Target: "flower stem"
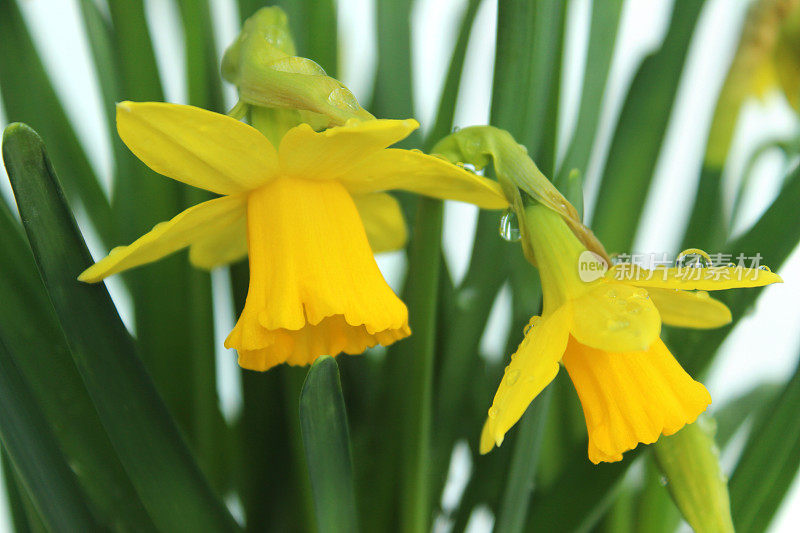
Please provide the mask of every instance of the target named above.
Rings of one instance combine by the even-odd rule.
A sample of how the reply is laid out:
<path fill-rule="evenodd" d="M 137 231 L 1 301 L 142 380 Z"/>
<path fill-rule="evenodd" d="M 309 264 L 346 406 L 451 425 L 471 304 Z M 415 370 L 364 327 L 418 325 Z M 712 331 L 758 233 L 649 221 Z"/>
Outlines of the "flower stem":
<path fill-rule="evenodd" d="M 414 231 L 414 236 L 409 254 L 408 284 L 406 294 L 413 335 L 397 355 L 407 360 L 406 376 L 409 389 L 405 402 L 403 432 L 403 465 L 401 530 L 407 533 L 419 533 L 430 530 L 431 511 L 430 478 L 433 361 L 436 324 L 436 308 L 441 252 L 442 215 L 443 209 L 441 201 L 424 198 L 419 201 Z"/>

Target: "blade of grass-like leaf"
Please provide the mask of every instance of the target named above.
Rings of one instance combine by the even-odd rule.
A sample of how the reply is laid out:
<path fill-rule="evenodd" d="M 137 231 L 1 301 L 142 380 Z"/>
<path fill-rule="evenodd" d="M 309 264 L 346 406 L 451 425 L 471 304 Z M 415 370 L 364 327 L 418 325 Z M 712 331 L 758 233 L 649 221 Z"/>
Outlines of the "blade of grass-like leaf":
<path fill-rule="evenodd" d="M 99 529 L 80 487 L 45 419 L 19 370 L 14 363 L 4 344 L 0 340 L 0 439 L 28 493 L 32 498 L 37 510 L 51 531 L 94 531 Z"/>
<path fill-rule="evenodd" d="M 704 0 L 686 0 L 675 3 L 669 28 L 660 49 L 643 61 L 632 82 L 621 111 L 605 165 L 592 223 L 592 229 L 610 252 L 627 252 L 632 244 L 664 138 L 690 43 Z"/>
<path fill-rule="evenodd" d="M 78 232 L 38 135 L 26 125 L 15 124 L 6 129 L 3 138 L 3 155 L 22 220 L 39 270 L 76 364 L 100 418 L 120 459 L 157 527 L 167 530 L 228 531 L 237 529 L 233 519 L 208 486 L 148 376 L 104 286 L 82 284 L 75 279 L 91 262 L 91 257 Z"/>
<path fill-rule="evenodd" d="M 425 143 L 427 152 L 437 142 L 452 130 L 461 77 L 470 36 L 477 12 L 482 0 L 469 0 L 461 20 L 455 46 L 453 50 L 438 106 L 434 125 L 429 133 Z"/>
<path fill-rule="evenodd" d="M 194 449 L 202 466 L 217 487 L 223 487 L 230 482 L 223 449 L 228 429 L 220 412 L 217 388 L 213 327 L 213 304 L 211 292 L 211 280 L 209 274 L 193 268 L 187 268 L 186 288 L 192 305 L 186 318 L 187 336 L 192 344 L 188 361 L 192 366 L 192 431 L 194 435 Z M 198 1 L 178 0 L 185 40 L 189 104 L 223 113 L 222 89 L 209 5 L 207 0 Z M 184 193 L 186 205 L 195 205 L 212 198 L 211 193 L 190 187 Z"/>
<path fill-rule="evenodd" d="M 792 171 L 779 194 L 757 222 L 745 233 L 719 248 L 737 254 L 742 253 L 746 257 L 754 257 L 759 253 L 764 262 L 776 270 L 784 263 L 800 241 L 800 212 L 796 209 L 800 198 L 800 167 Z M 727 336 L 746 312 L 754 303 L 763 289 L 762 288 L 719 292 L 718 297 L 731 309 L 733 320 L 729 325 L 711 331 L 677 330 L 669 332 L 670 345 L 675 348 L 682 365 L 692 375 L 697 376 L 706 370 L 717 350 Z"/>
<path fill-rule="evenodd" d="M 210 384 L 208 369 L 213 364 L 212 323 L 210 316 L 210 293 L 208 276 L 191 271 L 184 252 L 144 268 L 124 274 L 134 303 L 137 346 L 150 374 L 192 446 L 199 452 L 204 468 L 213 459 L 207 450 L 201 450 L 199 433 L 207 431 L 205 424 L 212 419 L 208 416 L 201 418 L 195 409 L 196 400 L 207 404 Z M 118 239 L 114 244 L 128 243 L 150 230 L 154 224 L 171 218 L 198 199 L 187 187 L 155 173 L 131 155 L 113 132 L 116 160 L 114 211 Z M 163 101 L 163 92 L 146 18 L 143 0 L 132 0 L 124 2 L 109 2 L 116 69 L 120 75 L 119 93 L 114 100 Z M 208 79 L 211 75 L 208 67 L 197 68 L 193 63 L 190 72 L 190 90 L 201 93 L 202 78 Z M 187 59 L 209 54 L 206 42 L 200 50 L 194 42 L 187 50 Z M 195 386 L 202 386 L 204 390 L 199 397 Z M 194 302 L 188 313 L 186 302 Z"/>
<path fill-rule="evenodd" d="M 331 532 L 356 532 L 358 528 L 350 440 L 345 407 L 337 365 L 333 358 L 326 356 L 317 359 L 308 372 L 300 397 L 300 423 L 314 499 L 319 530 Z"/>
<path fill-rule="evenodd" d="M 102 239 L 108 244 L 112 237 L 111 213 L 108 201 L 70 123 L 39 57 L 16 1 L 11 0 L 0 3 L 0 91 L 6 116 L 9 122 L 22 121 L 32 124 L 52 146 L 53 161 L 64 177 L 65 190 L 71 201 L 80 201 Z"/>
<path fill-rule="evenodd" d="M 756 386 L 740 396 L 730 401 L 714 412 L 713 416 L 717 426 L 715 439 L 720 448 L 724 448 L 737 431 L 752 415 L 761 414 L 766 407 L 772 404 L 784 386 L 775 383 L 765 383 Z"/>
<path fill-rule="evenodd" d="M 606 84 L 615 46 L 622 8 L 623 0 L 608 0 L 601 2 L 594 2 L 591 6 L 591 22 L 579 111 L 574 131 L 558 173 L 557 186 L 565 181 L 572 170 L 576 169 L 585 175 L 595 138 L 605 92 Z"/>
<path fill-rule="evenodd" d="M 0 464 L 2 465 L 3 477 L 3 485 L 5 489 L 5 493 L 8 504 L 10 517 L 14 533 L 30 533 L 32 529 L 31 523 L 26 511 L 23 490 L 11 463 L 7 453 L 1 446 L 0 449 Z"/>
<path fill-rule="evenodd" d="M 514 440 L 514 449 L 507 475 L 507 482 L 501 503 L 496 529 L 499 533 L 510 533 L 523 531 L 527 517 L 530 495 L 533 491 L 540 447 L 552 390 L 548 388 L 528 408 L 519 423 L 519 429 Z"/>
<path fill-rule="evenodd" d="M 761 532 L 766 530 L 789 489 L 800 466 L 800 419 L 797 415 L 797 407 L 800 403 L 800 368 L 799 366 L 779 396 L 758 417 L 729 483 L 733 518 L 738 532 Z"/>
<path fill-rule="evenodd" d="M 408 284 L 405 297 L 409 309 L 410 325 L 415 334 L 400 346 L 398 352 L 392 355 L 405 361 L 405 371 L 396 378 L 405 384 L 406 393 L 403 399 L 402 427 L 403 465 L 401 484 L 400 521 L 402 531 L 409 533 L 421 533 L 431 528 L 431 452 L 432 436 L 433 368 L 437 315 L 436 304 L 440 270 L 443 206 L 441 201 L 427 198 L 419 198 L 413 236 L 409 256 Z"/>
<path fill-rule="evenodd" d="M 376 5 L 378 63 L 372 98 L 371 111 L 377 117 L 403 119 L 413 116 L 411 53 L 411 35 L 410 24 L 411 0 L 377 0 Z"/>
<path fill-rule="evenodd" d="M 529 514 L 528 527 L 550 531 L 589 531 L 603 515 L 613 501 L 620 482 L 637 456 L 641 453 L 642 447 L 627 452 L 624 461 L 606 464 L 594 465 L 587 460 L 585 444 L 574 447 L 570 455 L 579 459 L 569 462 L 554 484 L 544 492 L 535 491 L 533 497 Z"/>
<path fill-rule="evenodd" d="M 45 415 L 66 457 L 75 470 L 78 480 L 97 511 L 97 519 L 105 524 L 124 523 L 132 530 L 147 531 L 154 527 L 118 458 L 108 438 L 73 360 L 36 269 L 36 265 L 28 244 L 20 228 L 3 201 L 0 205 L 0 248 L 5 252 L 0 259 L 0 275 L 4 281 L 0 286 L 0 330 L 2 339 L 28 383 L 33 394 Z"/>

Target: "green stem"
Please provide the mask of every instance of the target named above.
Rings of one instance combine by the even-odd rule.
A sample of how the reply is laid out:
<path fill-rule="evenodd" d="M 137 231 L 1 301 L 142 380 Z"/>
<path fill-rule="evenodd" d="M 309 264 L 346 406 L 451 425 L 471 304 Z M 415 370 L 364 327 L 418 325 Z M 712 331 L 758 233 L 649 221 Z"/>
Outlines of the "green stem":
<path fill-rule="evenodd" d="M 405 402 L 403 433 L 403 456 L 401 530 L 407 533 L 421 533 L 430 529 L 431 517 L 430 483 L 433 364 L 436 329 L 436 307 L 441 255 L 441 240 L 443 207 L 441 201 L 423 198 L 419 202 L 409 260 L 407 300 L 413 335 L 406 343 L 402 355 L 407 358 L 406 373 L 408 392 Z"/>

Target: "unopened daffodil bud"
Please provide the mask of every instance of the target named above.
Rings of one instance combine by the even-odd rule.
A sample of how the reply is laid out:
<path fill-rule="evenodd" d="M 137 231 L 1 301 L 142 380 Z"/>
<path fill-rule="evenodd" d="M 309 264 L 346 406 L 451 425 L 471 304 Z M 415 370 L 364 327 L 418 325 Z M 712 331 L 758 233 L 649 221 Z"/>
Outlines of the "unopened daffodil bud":
<path fill-rule="evenodd" d="M 699 533 L 711 532 L 720 533 L 734 532 L 726 477 L 721 470 L 719 462 L 719 452 L 714 440 L 715 426 L 713 419 L 702 415 L 696 422 L 688 425 L 673 435 L 661 437 L 654 446 L 655 458 L 667 487 L 674 501 L 693 530 Z"/>
<path fill-rule="evenodd" d="M 309 124 L 315 129 L 343 125 L 350 119 L 369 120 L 375 118 L 360 106 L 357 100 L 350 90 L 337 80 L 328 76 L 320 66 L 310 59 L 297 57 L 289 29 L 286 15 L 279 7 L 261 8 L 245 22 L 241 32 L 233 44 L 227 49 L 222 62 L 222 74 L 225 79 L 237 86 L 241 104 L 268 108 L 285 109 L 300 113 L 300 120 Z"/>

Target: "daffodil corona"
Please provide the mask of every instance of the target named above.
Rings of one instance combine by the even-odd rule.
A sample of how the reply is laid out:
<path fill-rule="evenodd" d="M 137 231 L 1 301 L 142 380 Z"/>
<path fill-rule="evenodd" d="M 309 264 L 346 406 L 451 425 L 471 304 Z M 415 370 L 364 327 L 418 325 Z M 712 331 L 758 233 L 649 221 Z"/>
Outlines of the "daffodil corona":
<path fill-rule="evenodd" d="M 406 231 L 399 205 L 385 190 L 402 189 L 430 196 L 470 202 L 485 208 L 504 208 L 507 204 L 498 185 L 436 157 L 413 151 L 387 148 L 419 127 L 415 120 L 349 120 L 345 125 L 317 132 L 305 123 L 288 130 L 277 150 L 259 130 L 225 115 L 183 105 L 123 102 L 117 106 L 118 133 L 131 151 L 152 169 L 170 178 L 217 193 L 222 197 L 199 204 L 158 225 L 130 245 L 113 249 L 109 255 L 82 273 L 79 279 L 91 283 L 189 247 L 192 264 L 209 269 L 249 255 L 250 283 L 244 310 L 224 345 L 238 350 L 240 366 L 261 371 L 283 362 L 305 366 L 321 355 L 355 354 L 377 344 L 387 345 L 410 334 L 407 309 L 383 279 L 372 254 L 399 248 L 405 244 Z"/>
<path fill-rule="evenodd" d="M 576 237 L 559 214 L 538 203 L 524 209 L 525 224 L 522 228 L 535 256 L 540 275 L 543 294 L 543 316 L 533 318 L 524 339 L 511 359 L 493 401 L 481 438 L 481 452 L 486 453 L 503 442 L 505 434 L 520 418 L 530 403 L 557 375 L 560 361 L 565 367 L 580 397 L 589 435 L 588 456 L 593 463 L 619 461 L 624 453 L 642 443 L 653 443 L 661 434 L 670 435 L 697 418 L 712 401 L 704 386 L 690 378 L 659 338 L 662 323 L 681 327 L 710 328 L 722 326 L 731 320 L 730 312 L 724 304 L 710 297 L 706 290 L 761 286 L 781 281 L 777 275 L 767 270 L 715 266 L 714 274 L 701 268 L 684 269 L 672 268 L 648 272 L 629 265 L 613 268 L 597 279 L 587 282 L 579 277 L 579 260 L 588 250 Z"/>

